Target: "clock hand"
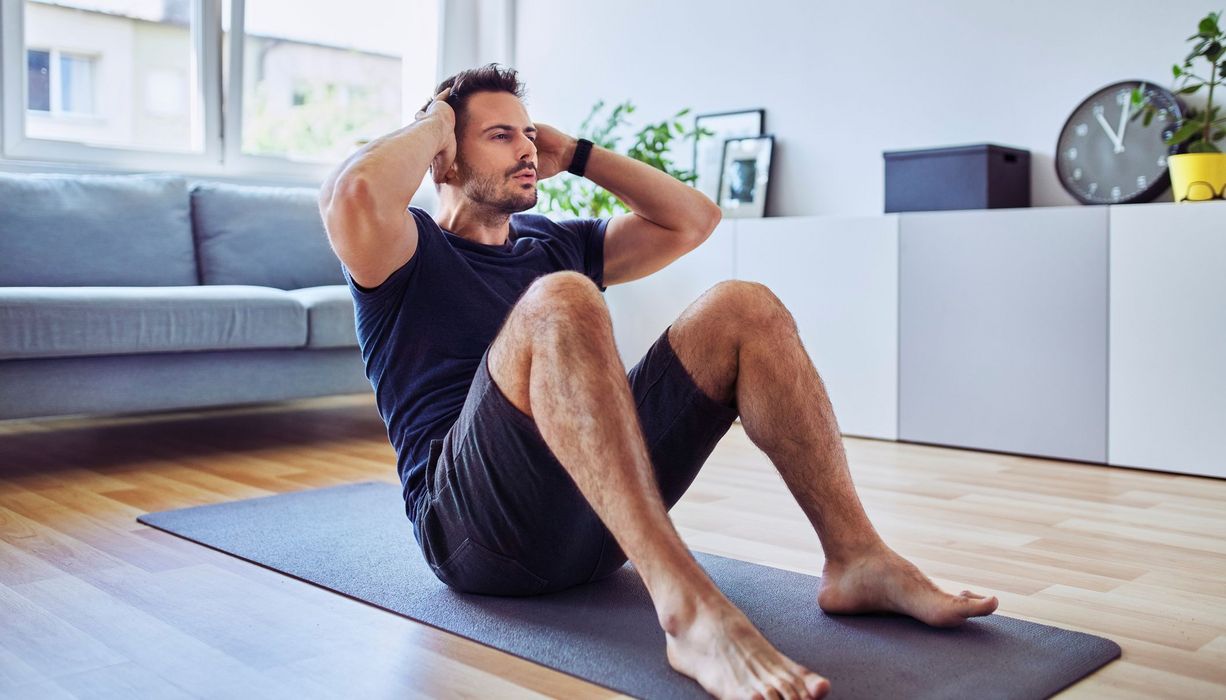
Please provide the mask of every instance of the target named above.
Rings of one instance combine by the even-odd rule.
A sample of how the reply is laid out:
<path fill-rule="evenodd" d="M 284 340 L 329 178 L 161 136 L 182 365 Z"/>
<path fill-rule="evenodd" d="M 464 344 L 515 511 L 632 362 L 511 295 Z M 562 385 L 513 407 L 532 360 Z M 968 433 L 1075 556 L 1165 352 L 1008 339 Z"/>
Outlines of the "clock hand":
<path fill-rule="evenodd" d="M 1123 142 L 1126 129 L 1128 112 L 1129 112 L 1130 100 L 1126 99 L 1123 102 L 1118 133 L 1118 139 L 1116 145 L 1116 153 L 1124 152 L 1124 147 Z"/>
<path fill-rule="evenodd" d="M 1115 152 L 1119 152 L 1122 147 L 1122 144 L 1112 128 L 1108 124 L 1100 112 L 1095 112 L 1095 116 L 1098 121 L 1111 140 L 1115 148 Z"/>

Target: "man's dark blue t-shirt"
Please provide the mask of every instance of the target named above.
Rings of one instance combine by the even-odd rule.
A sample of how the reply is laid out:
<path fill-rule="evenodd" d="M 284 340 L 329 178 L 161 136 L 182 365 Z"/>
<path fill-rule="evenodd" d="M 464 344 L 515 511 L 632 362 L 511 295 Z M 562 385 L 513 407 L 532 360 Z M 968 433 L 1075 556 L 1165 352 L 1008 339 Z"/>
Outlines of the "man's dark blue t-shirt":
<path fill-rule="evenodd" d="M 412 258 L 373 290 L 357 285 L 343 264 L 342 269 L 354 300 L 356 330 L 367 375 L 375 391 L 378 408 L 395 451 L 407 512 L 415 527 L 419 500 L 425 493 L 425 468 L 431 440 L 441 439 L 458 418 L 483 354 L 496 336 L 515 302 L 538 276 L 567 269 L 585 274 L 603 290 L 603 242 L 608 219 L 585 219 L 557 222 L 536 214 L 512 214 L 508 242 L 500 246 L 472 242 L 443 229 L 423 209 L 409 207 L 418 227 L 418 246 Z"/>

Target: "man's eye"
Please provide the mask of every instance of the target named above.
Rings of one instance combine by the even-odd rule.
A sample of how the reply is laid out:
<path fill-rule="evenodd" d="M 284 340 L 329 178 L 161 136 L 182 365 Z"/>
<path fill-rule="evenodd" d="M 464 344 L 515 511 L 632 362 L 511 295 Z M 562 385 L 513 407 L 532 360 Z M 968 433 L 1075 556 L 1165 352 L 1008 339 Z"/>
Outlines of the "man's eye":
<path fill-rule="evenodd" d="M 496 134 L 495 137 L 497 139 L 499 138 L 503 138 L 507 135 L 503 134 Z"/>

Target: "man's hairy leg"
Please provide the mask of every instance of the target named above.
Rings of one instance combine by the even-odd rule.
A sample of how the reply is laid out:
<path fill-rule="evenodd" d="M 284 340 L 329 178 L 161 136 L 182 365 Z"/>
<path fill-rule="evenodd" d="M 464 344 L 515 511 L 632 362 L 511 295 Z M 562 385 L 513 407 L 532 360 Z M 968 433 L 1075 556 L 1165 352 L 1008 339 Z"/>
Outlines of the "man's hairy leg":
<path fill-rule="evenodd" d="M 933 582 L 884 543 L 869 520 L 853 485 L 834 411 L 823 384 L 800 339 L 793 316 L 766 286 L 752 282 L 728 281 L 715 286 L 689 307 L 670 328 L 670 344 L 701 390 L 719 402 L 737 406 L 747 436 L 769 456 L 819 536 L 826 558 L 818 604 L 828 613 L 896 612 L 909 615 L 935 626 L 957 626 L 970 617 L 989 614 L 997 608 L 997 600 L 964 590 L 958 597 L 942 592 Z"/>
<path fill-rule="evenodd" d="M 668 657 L 674 668 L 698 681 L 707 691 L 719 697 L 819 698 L 829 688 L 825 680 L 782 656 L 722 594 L 690 554 L 673 525 L 661 498 L 623 366 L 616 350 L 608 311 L 594 283 L 578 273 L 557 273 L 537 279 L 516 304 L 490 350 L 490 370 L 496 384 L 517 408 L 534 418 L 543 438 L 641 575 L 666 635 Z"/>

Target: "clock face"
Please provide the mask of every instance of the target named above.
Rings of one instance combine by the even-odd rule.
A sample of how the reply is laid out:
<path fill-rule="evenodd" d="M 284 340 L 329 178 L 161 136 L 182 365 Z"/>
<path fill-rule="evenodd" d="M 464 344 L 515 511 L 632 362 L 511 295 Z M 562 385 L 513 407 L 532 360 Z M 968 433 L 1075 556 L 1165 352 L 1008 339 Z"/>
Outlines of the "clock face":
<path fill-rule="evenodd" d="M 1168 156 L 1175 152 L 1175 147 L 1169 147 L 1162 141 L 1177 129 L 1183 117 L 1181 105 L 1174 95 L 1163 88 L 1138 81 L 1126 81 L 1107 86 L 1093 94 L 1074 110 L 1062 129 L 1055 158 L 1058 177 L 1065 189 L 1084 204 L 1113 204 L 1150 201 L 1169 187 Z M 1143 117 L 1131 118 L 1139 109 L 1131 104 L 1132 89 L 1143 85 L 1146 96 L 1157 111 L 1149 126 L 1143 127 Z"/>

